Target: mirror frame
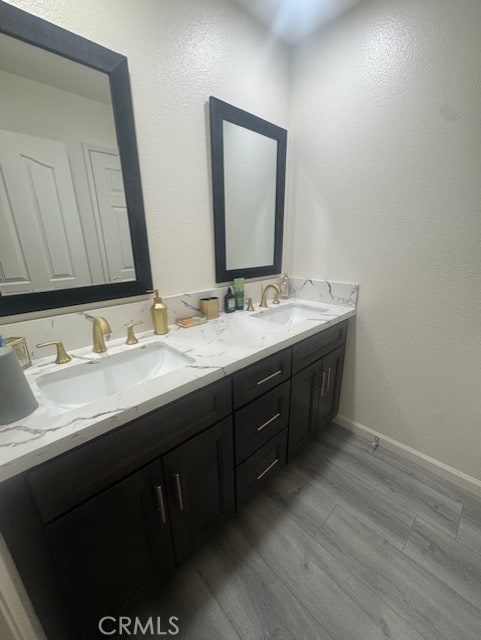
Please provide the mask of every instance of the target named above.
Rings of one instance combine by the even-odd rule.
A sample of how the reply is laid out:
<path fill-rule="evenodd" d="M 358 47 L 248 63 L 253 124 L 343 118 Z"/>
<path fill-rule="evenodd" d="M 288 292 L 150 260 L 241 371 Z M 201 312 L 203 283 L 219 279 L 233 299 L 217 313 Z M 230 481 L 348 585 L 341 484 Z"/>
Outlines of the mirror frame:
<path fill-rule="evenodd" d="M 136 280 L 118 283 L 111 283 L 41 292 L 0 296 L 0 317 L 56 308 L 141 295 L 152 289 L 152 279 L 138 157 L 128 65 L 126 57 L 4 2 L 0 0 L 0 32 L 92 68 L 108 75 L 110 86 L 114 119 L 122 170 L 136 276 Z"/>
<path fill-rule="evenodd" d="M 211 147 L 213 198 L 214 222 L 215 256 L 216 283 L 230 282 L 235 277 L 242 277 L 249 278 L 280 274 L 282 262 L 285 190 L 287 135 L 286 130 L 250 113 L 211 96 L 209 100 Z M 226 253 L 225 194 L 224 169 L 224 147 L 223 124 L 224 120 L 273 139 L 277 141 L 276 192 L 274 242 L 274 263 L 264 266 L 248 267 L 231 270 L 227 269 Z"/>

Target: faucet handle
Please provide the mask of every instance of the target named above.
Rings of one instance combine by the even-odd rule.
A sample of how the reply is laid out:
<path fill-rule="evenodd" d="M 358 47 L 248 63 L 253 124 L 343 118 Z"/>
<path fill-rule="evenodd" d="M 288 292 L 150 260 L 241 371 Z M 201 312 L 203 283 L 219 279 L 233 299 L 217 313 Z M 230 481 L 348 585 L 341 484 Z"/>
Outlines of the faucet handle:
<path fill-rule="evenodd" d="M 50 341 L 42 343 L 36 345 L 37 348 L 42 348 L 50 346 L 55 346 L 57 350 L 57 354 L 55 364 L 65 364 L 71 361 L 72 359 L 66 352 L 62 341 Z"/>
<path fill-rule="evenodd" d="M 246 310 L 250 312 L 255 311 L 255 309 L 253 303 L 253 299 L 251 298 L 247 298 L 246 302 L 247 304 L 247 308 Z"/>
<path fill-rule="evenodd" d="M 136 326 L 144 323 L 143 320 L 138 320 L 140 321 L 135 321 L 128 324 L 127 327 L 127 339 L 126 344 L 129 345 L 137 344 L 138 340 L 134 333 L 134 332 L 133 328 Z"/>

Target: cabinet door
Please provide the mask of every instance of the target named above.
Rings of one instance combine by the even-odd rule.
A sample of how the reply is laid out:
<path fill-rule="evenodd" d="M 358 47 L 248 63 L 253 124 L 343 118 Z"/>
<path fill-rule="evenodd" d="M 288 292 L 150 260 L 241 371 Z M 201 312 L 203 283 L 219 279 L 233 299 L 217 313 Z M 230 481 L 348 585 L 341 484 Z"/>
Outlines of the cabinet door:
<path fill-rule="evenodd" d="M 316 430 L 324 424 L 328 423 L 335 415 L 338 409 L 341 387 L 345 347 L 344 345 L 322 358 L 322 377 L 321 381 L 322 385 L 319 397 L 319 402 L 317 416 L 317 423 Z"/>
<path fill-rule="evenodd" d="M 160 489 L 162 481 L 162 469 L 160 460 L 95 497 L 65 516 L 47 526 L 47 534 L 56 565 L 66 590 L 75 617 L 87 636 L 95 629 L 100 617 L 112 614 L 138 590 L 147 584 L 157 575 L 171 572 L 175 568 L 169 526 L 166 521 L 160 500 Z"/>
<path fill-rule="evenodd" d="M 164 469 L 168 486 L 169 504 L 176 560 L 180 564 L 211 535 L 214 530 L 234 511 L 234 460 L 232 419 L 228 418 L 181 445 L 163 457 Z"/>
<path fill-rule="evenodd" d="M 292 460 L 300 451 L 303 447 L 315 434 L 317 426 L 317 419 L 321 385 L 322 385 L 322 360 L 318 361 L 293 376 L 291 390 L 291 404 L 289 426 L 288 449 L 288 461 Z"/>

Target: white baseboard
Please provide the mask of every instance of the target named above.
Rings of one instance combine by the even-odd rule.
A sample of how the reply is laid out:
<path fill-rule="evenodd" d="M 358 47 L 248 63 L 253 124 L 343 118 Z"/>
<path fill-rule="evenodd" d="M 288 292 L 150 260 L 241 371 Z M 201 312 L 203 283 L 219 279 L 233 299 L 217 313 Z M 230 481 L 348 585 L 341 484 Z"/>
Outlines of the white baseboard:
<path fill-rule="evenodd" d="M 385 448 L 418 465 L 450 481 L 460 487 L 480 497 L 481 497 L 481 481 L 417 450 L 413 449 L 402 443 L 373 429 L 340 414 L 338 414 L 333 422 L 341 426 L 365 439 L 372 441 L 375 437 L 379 437 L 379 444 Z"/>

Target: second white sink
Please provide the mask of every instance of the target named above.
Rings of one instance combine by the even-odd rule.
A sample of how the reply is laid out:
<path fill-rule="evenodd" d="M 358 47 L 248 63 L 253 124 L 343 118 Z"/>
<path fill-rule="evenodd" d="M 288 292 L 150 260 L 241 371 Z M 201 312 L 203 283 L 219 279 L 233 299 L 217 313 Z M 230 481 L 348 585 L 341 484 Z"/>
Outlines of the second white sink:
<path fill-rule="evenodd" d="M 124 352 L 105 357 L 40 376 L 37 380 L 39 390 L 47 402 L 51 413 L 58 414 L 67 412 L 105 396 L 117 393 L 140 383 L 157 378 L 192 363 L 193 359 L 163 344 L 153 343 L 137 347 Z"/>
<path fill-rule="evenodd" d="M 315 307 L 311 307 L 304 305 L 288 304 L 275 308 L 271 308 L 255 313 L 251 314 L 251 317 L 258 318 L 286 326 L 290 326 L 306 320 L 320 320 L 328 312 L 332 310 L 328 307 L 319 306 Z"/>

